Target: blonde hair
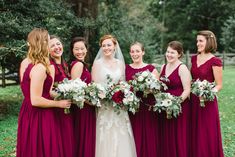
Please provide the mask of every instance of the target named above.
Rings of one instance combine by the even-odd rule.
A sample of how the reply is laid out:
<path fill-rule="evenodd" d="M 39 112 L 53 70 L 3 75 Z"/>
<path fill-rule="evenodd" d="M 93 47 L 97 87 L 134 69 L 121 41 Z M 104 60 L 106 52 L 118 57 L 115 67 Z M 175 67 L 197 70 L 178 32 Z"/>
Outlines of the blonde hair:
<path fill-rule="evenodd" d="M 212 31 L 206 30 L 201 30 L 203 31 L 199 31 L 197 34 L 197 35 L 201 35 L 205 37 L 207 42 L 206 45 L 205 49 L 205 53 L 207 53 L 212 52 L 210 53 L 216 52 L 217 48 L 217 43 L 215 35 Z"/>
<path fill-rule="evenodd" d="M 34 28 L 28 35 L 27 39 L 28 45 L 28 52 L 27 57 L 31 60 L 34 65 L 39 63 L 43 64 L 46 68 L 46 72 L 49 74 L 50 74 L 49 65 L 50 65 L 49 60 L 48 40 L 49 36 L 48 31 L 44 29 L 40 28 Z"/>
<path fill-rule="evenodd" d="M 107 39 L 111 39 L 115 46 L 116 46 L 117 42 L 117 40 L 114 36 L 110 35 L 105 35 L 101 37 L 99 43 L 100 46 L 102 46 L 102 42 Z"/>

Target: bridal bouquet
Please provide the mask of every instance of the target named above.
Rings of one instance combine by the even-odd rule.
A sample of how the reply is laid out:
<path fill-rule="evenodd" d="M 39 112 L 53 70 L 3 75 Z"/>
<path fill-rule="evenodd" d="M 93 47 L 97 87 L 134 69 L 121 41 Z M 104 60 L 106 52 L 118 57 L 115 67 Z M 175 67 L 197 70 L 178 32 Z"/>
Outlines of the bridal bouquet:
<path fill-rule="evenodd" d="M 155 99 L 157 100 L 155 105 L 153 107 L 153 111 L 158 111 L 160 113 L 163 111 L 167 112 L 166 113 L 167 119 L 171 119 L 173 114 L 174 117 L 177 117 L 182 111 L 181 106 L 182 98 L 180 97 L 174 96 L 169 93 L 160 93 L 156 95 L 155 94 Z"/>
<path fill-rule="evenodd" d="M 93 83 L 89 83 L 86 88 L 85 91 L 86 95 L 85 93 L 85 99 L 89 101 L 93 104 L 98 107 L 101 107 L 101 104 L 100 100 L 104 99 L 105 98 L 106 98 L 107 91 L 106 90 L 101 84 L 96 83 L 92 82 Z"/>
<path fill-rule="evenodd" d="M 112 100 L 112 105 L 117 112 L 122 109 L 127 110 L 135 114 L 137 111 L 139 107 L 139 100 L 136 96 L 131 90 L 131 86 L 126 82 L 124 81 L 120 81 L 116 84 L 111 82 L 113 81 L 112 80 L 108 75 L 108 93 L 107 97 L 111 100 Z"/>
<path fill-rule="evenodd" d="M 71 99 L 73 103 L 77 105 L 79 108 L 83 108 L 84 104 L 85 96 L 85 89 L 87 86 L 85 82 L 84 82 L 79 78 L 78 78 L 74 80 L 69 80 L 66 78 L 61 82 L 63 83 L 58 84 L 57 88 L 55 90 L 58 94 L 55 98 L 55 100 L 70 99 Z M 65 109 L 64 111 L 66 114 L 70 113 L 69 109 Z"/>
<path fill-rule="evenodd" d="M 135 74 L 134 79 L 130 81 L 132 86 L 133 86 L 133 89 L 136 93 L 138 91 L 142 91 L 144 93 L 144 97 L 148 97 L 146 96 L 151 93 L 154 94 L 160 93 L 162 89 L 166 90 L 167 88 L 167 87 L 163 82 L 158 80 L 150 71 L 145 71 Z"/>
<path fill-rule="evenodd" d="M 216 96 L 216 91 L 212 89 L 215 87 L 215 83 L 211 83 L 206 80 L 201 81 L 198 79 L 192 83 L 191 88 L 191 92 L 200 98 L 200 105 L 201 107 L 205 107 L 205 101 L 213 101 Z"/>

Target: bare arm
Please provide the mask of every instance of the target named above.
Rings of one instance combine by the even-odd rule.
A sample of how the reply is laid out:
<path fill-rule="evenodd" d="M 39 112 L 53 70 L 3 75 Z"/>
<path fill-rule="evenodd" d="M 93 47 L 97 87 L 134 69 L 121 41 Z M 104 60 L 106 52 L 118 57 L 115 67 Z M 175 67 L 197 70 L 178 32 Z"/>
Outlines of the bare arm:
<path fill-rule="evenodd" d="M 71 72 L 71 78 L 73 79 L 80 78 L 82 74 L 84 66 L 83 63 L 79 62 L 78 62 L 72 67 Z"/>
<path fill-rule="evenodd" d="M 101 65 L 99 61 L 94 61 L 91 72 L 92 80 L 93 81 L 97 83 L 101 82 L 100 81 L 100 80 L 97 74 L 99 73 L 99 68 Z"/>
<path fill-rule="evenodd" d="M 181 95 L 181 96 L 183 100 L 183 101 L 190 95 L 191 87 L 191 75 L 188 69 L 185 65 L 181 65 L 179 68 L 179 74 L 183 87 L 183 91 Z"/>
<path fill-rule="evenodd" d="M 62 108 L 66 108 L 70 107 L 71 103 L 70 101 L 66 100 L 56 101 L 47 99 L 43 97 L 42 96 L 44 82 L 47 76 L 45 67 L 41 64 L 36 64 L 32 69 L 30 73 L 30 80 L 31 78 L 30 85 L 30 94 L 32 106 L 40 107 L 42 108 L 57 107 Z"/>
<path fill-rule="evenodd" d="M 158 69 L 154 69 L 152 72 L 152 73 L 159 81 L 159 74 L 157 70 Z"/>
<path fill-rule="evenodd" d="M 213 73 L 215 80 L 216 85 L 214 89 L 217 91 L 220 91 L 222 88 L 222 77 L 223 73 L 222 75 L 223 71 L 222 73 L 222 67 L 214 66 L 211 68 L 213 69 Z"/>

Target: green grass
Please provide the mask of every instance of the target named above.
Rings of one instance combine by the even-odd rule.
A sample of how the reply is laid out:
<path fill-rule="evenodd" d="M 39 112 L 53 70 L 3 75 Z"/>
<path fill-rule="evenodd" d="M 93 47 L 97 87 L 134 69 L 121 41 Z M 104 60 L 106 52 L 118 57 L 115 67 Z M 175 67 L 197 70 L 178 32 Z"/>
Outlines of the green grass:
<path fill-rule="evenodd" d="M 22 99 L 21 92 L 19 86 L 11 86 L 6 88 L 0 88 L 0 157 L 6 157 L 15 156 L 15 148 L 17 128 L 17 118 Z M 235 67 L 227 67 L 224 71 L 223 78 L 223 90 L 219 94 L 219 106 L 221 122 L 221 125 L 223 140 L 224 151 L 225 157 L 235 157 L 235 99 Z"/>
<path fill-rule="evenodd" d="M 16 134 L 17 132 L 17 121 L 18 115 L 22 100 L 22 96 L 21 91 L 19 86 L 9 86 L 5 88 L 0 88 L 0 156 L 2 157 L 6 157 L 15 156 Z"/>
<path fill-rule="evenodd" d="M 219 94 L 219 106 L 221 122 L 221 126 L 223 139 L 223 145 L 224 149 L 225 157 L 235 157 L 235 110 L 235 67 L 226 67 L 225 71 L 224 69 L 223 80 L 223 88 L 221 92 Z"/>

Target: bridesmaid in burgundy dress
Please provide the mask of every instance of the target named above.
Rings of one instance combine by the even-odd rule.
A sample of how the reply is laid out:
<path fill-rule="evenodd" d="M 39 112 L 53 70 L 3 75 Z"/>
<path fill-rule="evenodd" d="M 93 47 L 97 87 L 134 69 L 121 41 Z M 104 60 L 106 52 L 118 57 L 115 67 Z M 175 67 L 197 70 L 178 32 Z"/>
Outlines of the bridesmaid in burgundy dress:
<path fill-rule="evenodd" d="M 189 136 L 190 127 L 189 125 L 190 109 L 188 97 L 190 94 L 190 84 L 191 78 L 190 73 L 186 66 L 179 60 L 183 54 L 183 48 L 181 43 L 177 41 L 173 41 L 168 44 L 168 47 L 166 53 L 167 64 L 163 65 L 161 69 L 160 78 L 163 77 L 167 78 L 169 80 L 162 80 L 167 85 L 168 89 L 165 91 L 173 95 L 181 97 L 183 101 L 181 104 L 182 108 L 182 112 L 177 118 L 173 117 L 170 119 L 166 119 L 166 113 L 162 112 L 159 116 L 159 138 L 160 143 L 158 143 L 160 150 L 160 157 L 189 157 Z"/>
<path fill-rule="evenodd" d="M 223 154 L 222 141 L 220 127 L 220 123 L 218 107 L 217 99 L 216 98 L 212 101 L 205 102 L 205 107 L 200 107 L 200 103 L 199 98 L 195 95 L 191 93 L 192 115 L 192 148 L 191 153 L 192 151 L 192 157 L 222 157 L 225 155 Z M 221 60 L 213 55 L 212 53 L 216 51 L 217 47 L 216 38 L 213 32 L 207 30 L 205 31 L 199 31 L 197 35 L 197 48 L 198 54 L 192 57 L 191 61 L 192 63 L 191 72 L 193 80 L 197 80 L 198 79 L 202 80 L 206 80 L 210 82 L 214 82 L 217 84 L 213 90 L 217 92 L 222 89 L 222 64 Z"/>
<path fill-rule="evenodd" d="M 75 108 L 74 130 L 75 136 L 75 157 L 95 157 L 95 150 L 96 128 L 96 111 L 95 107 L 86 103 L 85 104 L 83 109 Z M 76 37 L 72 39 L 70 47 L 72 53 L 76 60 L 71 63 L 71 75 L 72 79 L 81 78 L 81 80 L 85 81 L 87 84 L 91 82 L 91 75 L 87 68 L 85 63 L 84 62 L 85 58 L 87 54 L 87 45 L 85 39 L 81 37 Z"/>
<path fill-rule="evenodd" d="M 16 157 L 63 157 L 64 153 L 62 148 L 61 133 L 59 129 L 59 125 L 55 115 L 54 108 L 56 107 L 63 108 L 67 108 L 71 106 L 71 102 L 67 100 L 55 101 L 51 100 L 50 93 L 53 81 L 53 75 L 54 71 L 49 65 L 48 38 L 49 36 L 47 31 L 39 28 L 35 28 L 29 33 L 27 41 L 29 46 L 27 58 L 22 61 L 20 69 L 20 73 L 21 87 L 24 97 L 24 99 L 20 110 L 18 122 L 17 144 L 16 153 Z"/>
<path fill-rule="evenodd" d="M 155 104 L 155 100 L 153 96 L 154 95 L 150 95 L 149 94 L 147 98 L 143 98 L 143 93 L 138 92 L 136 96 L 141 97 L 142 101 L 140 105 L 139 111 L 133 115 L 133 114 L 129 113 L 129 115 L 133 131 L 136 147 L 137 157 L 157 157 L 158 151 L 157 146 L 159 145 L 158 140 L 157 133 L 158 127 L 157 118 L 157 114 L 154 112 L 148 110 L 152 108 L 151 107 L 150 105 L 154 105 Z M 130 55 L 132 59 L 133 63 L 128 65 L 126 65 L 126 81 L 132 80 L 134 75 L 139 72 L 147 71 L 148 70 L 151 72 L 158 78 L 158 73 L 154 66 L 149 64 L 145 64 L 143 61 L 144 52 L 144 48 L 142 44 L 138 42 L 136 42 L 130 46 Z"/>
<path fill-rule="evenodd" d="M 70 78 L 70 76 L 67 63 L 65 62 L 62 56 L 63 52 L 63 46 L 60 40 L 57 36 L 51 35 L 50 36 L 49 46 L 50 54 L 50 62 L 55 72 L 54 79 L 54 83 L 58 83 L 62 82 L 64 78 Z M 60 128 L 62 135 L 61 134 L 62 139 L 64 155 L 64 157 L 72 157 L 74 153 L 74 138 L 73 119 L 72 112 L 69 114 L 65 114 L 63 109 L 58 108 L 58 109 L 55 110 L 57 117 L 57 118 L 60 123 Z"/>

